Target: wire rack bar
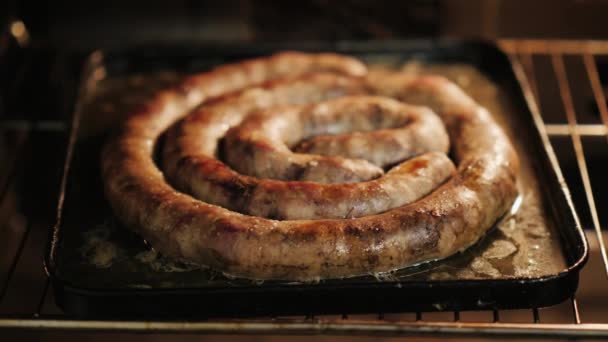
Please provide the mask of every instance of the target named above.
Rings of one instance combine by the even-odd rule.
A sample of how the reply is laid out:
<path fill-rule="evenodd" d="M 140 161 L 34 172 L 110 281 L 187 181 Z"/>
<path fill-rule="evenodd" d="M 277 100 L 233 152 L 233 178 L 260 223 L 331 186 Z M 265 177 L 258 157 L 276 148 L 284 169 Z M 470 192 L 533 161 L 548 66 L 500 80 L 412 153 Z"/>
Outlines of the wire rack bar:
<path fill-rule="evenodd" d="M 555 70 L 555 57 L 553 60 L 554 69 L 556 74 L 559 72 L 558 80 L 561 93 L 562 101 L 566 102 L 570 112 L 570 116 L 567 125 L 559 124 L 547 124 L 543 121 L 537 122 L 548 136 L 571 136 L 574 142 L 574 134 L 576 134 L 581 149 L 577 154 L 577 161 L 582 158 L 585 163 L 580 135 L 589 136 L 598 136 L 605 135 L 607 126 L 597 125 L 580 125 L 576 123 L 576 118 L 569 88 L 563 88 L 568 86 L 568 82 L 564 65 L 560 55 L 559 61 L 562 65 L 558 65 L 559 70 Z M 508 42 L 507 48 L 514 52 L 518 52 L 518 59 L 521 63 L 525 72 L 528 77 L 526 79 L 535 101 L 532 105 L 540 112 L 539 98 L 540 98 L 534 65 L 533 53 L 539 53 L 548 54 L 551 50 L 545 41 L 532 44 L 526 41 L 518 41 L 516 42 Z M 577 325 L 581 324 L 581 318 L 577 300 L 575 296 L 570 297 L 573 323 Z M 532 308 L 532 314 L 534 323 L 540 323 L 540 316 L 538 308 Z M 602 253 L 605 253 L 605 248 L 602 247 Z"/>
<path fill-rule="evenodd" d="M 549 41 L 545 40 L 525 39 L 503 39 L 499 41 L 499 45 L 506 51 L 518 51 L 529 55 L 534 54 L 551 54 L 555 53 L 564 54 L 572 54 L 579 55 L 583 52 L 591 54 L 608 54 L 608 41 L 592 40 L 553 40 Z"/>
<path fill-rule="evenodd" d="M 593 193 L 584 151 L 580 134 L 576 128 L 577 124 L 576 112 L 574 108 L 569 82 L 562 55 L 558 53 L 553 53 L 551 57 L 553 66 L 558 82 L 561 97 L 566 114 L 577 162 L 582 180 L 586 198 L 590 209 L 594 228 L 595 229 L 606 273 L 608 276 L 608 255 L 603 240 L 595 200 Z"/>
<path fill-rule="evenodd" d="M 606 100 L 602 87 L 594 56 L 588 53 L 583 53 L 583 60 L 585 67 L 591 86 L 596 102 L 600 115 L 602 121 L 605 127 L 608 127 L 608 108 Z"/>
<path fill-rule="evenodd" d="M 538 308 L 534 308 L 532 309 L 533 315 L 533 322 L 536 323 L 540 323 L 540 317 Z"/>
<path fill-rule="evenodd" d="M 325 320 L 303 321 L 285 323 L 281 322 L 257 321 L 209 321 L 199 322 L 177 321 L 128 321 L 88 320 L 85 325 L 82 320 L 62 319 L 28 319 L 29 317 L 14 317 L 0 320 L 0 327 L 8 327 L 20 329 L 32 329 L 88 331 L 137 332 L 145 331 L 171 333 L 248 334 L 298 334 L 309 335 L 322 334 L 345 335 L 388 335 L 392 336 L 415 335 L 430 335 L 477 336 L 481 334 L 491 336 L 513 337 L 558 338 L 574 337 L 583 338 L 608 338 L 608 324 L 587 323 L 583 324 L 508 323 L 442 322 L 388 322 L 369 320 Z"/>
<path fill-rule="evenodd" d="M 493 322 L 496 323 L 500 321 L 500 315 L 498 310 L 496 309 L 494 309 L 493 312 Z"/>
<path fill-rule="evenodd" d="M 594 56 L 589 53 L 584 53 L 583 56 L 584 65 L 589 79 L 594 96 L 605 130 L 604 134 L 608 140 L 608 108 L 605 95 L 604 94 L 600 80 Z M 605 245 L 597 212 L 595 212 L 593 218 L 594 226 L 601 251 L 606 273 L 608 276 L 608 257 Z"/>
<path fill-rule="evenodd" d="M 578 304 L 576 299 L 574 295 L 571 299 L 572 308 L 574 321 L 575 324 L 581 324 L 581 319 Z"/>
<path fill-rule="evenodd" d="M 608 127 L 604 125 L 600 124 L 577 124 L 574 128 L 580 136 L 606 136 L 608 133 Z M 554 136 L 569 136 L 572 128 L 570 125 L 564 124 L 546 124 L 545 127 L 547 134 Z"/>
<path fill-rule="evenodd" d="M 534 69 L 534 64 L 532 54 L 523 52 L 522 51 L 518 51 L 519 60 L 523 66 L 526 73 L 529 76 L 527 80 L 534 98 L 538 100 L 539 96 L 538 90 Z"/>

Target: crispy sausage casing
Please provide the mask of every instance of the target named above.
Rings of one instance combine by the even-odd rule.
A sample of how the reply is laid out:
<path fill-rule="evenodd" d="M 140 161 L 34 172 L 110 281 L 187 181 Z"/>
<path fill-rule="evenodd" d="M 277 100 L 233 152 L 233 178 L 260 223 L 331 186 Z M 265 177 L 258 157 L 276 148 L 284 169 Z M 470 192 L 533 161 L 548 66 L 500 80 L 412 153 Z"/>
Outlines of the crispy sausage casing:
<path fill-rule="evenodd" d="M 245 121 L 228 131 L 225 137 L 224 158 L 238 172 L 261 178 L 270 178 L 284 180 L 306 180 L 323 183 L 340 183 L 369 180 L 366 176 L 372 172 L 374 168 L 391 166 L 425 152 L 437 151 L 448 153 L 449 139 L 441 120 L 427 108 L 407 105 L 387 97 L 369 96 L 345 96 L 340 98 L 309 106 L 274 107 L 248 116 Z M 294 146 L 304 140 L 308 140 L 297 147 L 297 151 L 306 153 L 293 153 L 288 146 Z M 370 163 L 372 171 L 364 169 Z"/>
<path fill-rule="evenodd" d="M 308 219 L 361 217 L 382 212 L 414 201 L 429 193 L 454 173 L 454 166 L 448 157 L 441 153 L 418 154 L 430 151 L 447 152 L 449 141 L 441 120 L 427 108 L 406 105 L 388 98 L 364 96 L 346 96 L 310 106 L 271 107 L 277 104 L 300 103 L 322 99 L 324 94 L 348 94 L 362 91 L 360 80 L 349 80 L 336 75 L 317 74 L 301 78 L 253 88 L 218 101 L 195 112 L 169 131 L 164 150 L 164 167 L 170 180 L 180 189 L 203 201 L 245 214 L 274 219 Z M 299 141 L 304 134 L 331 127 L 341 131 L 382 126 L 405 126 L 398 130 L 382 130 L 352 135 L 320 136 L 344 146 L 343 155 L 369 158 L 381 166 L 415 157 L 394 168 L 383 177 L 359 183 L 339 184 L 324 184 L 295 181 L 277 181 L 283 179 L 310 180 L 323 183 L 345 182 L 344 172 L 359 171 L 368 164 L 383 173 L 382 169 L 366 161 L 301 154 L 295 155 L 286 146 L 268 139 L 277 134 Z M 241 164 L 235 170 L 216 159 L 218 140 L 232 126 L 225 136 L 223 152 L 229 164 Z M 260 166 L 266 174 L 247 173 L 247 164 Z M 273 108 L 266 112 L 247 114 L 259 108 Z M 358 142 L 359 148 L 354 149 L 348 137 Z M 264 127 L 274 132 L 259 131 Z M 361 136 L 372 135 L 365 140 Z"/>
<path fill-rule="evenodd" d="M 443 77 L 426 76 L 385 84 L 366 78 L 365 66 L 353 58 L 331 54 L 304 54 L 291 52 L 220 67 L 208 72 L 186 78 L 179 86 L 159 93 L 145 106 L 130 115 L 105 144 L 101 161 L 105 193 L 117 217 L 127 226 L 137 231 L 156 248 L 167 255 L 203 264 L 234 276 L 258 279 L 306 280 L 345 277 L 395 270 L 423 261 L 446 257 L 466 248 L 475 242 L 508 210 L 516 195 L 517 157 L 507 137 L 485 109 L 479 106 L 458 87 Z M 345 219 L 286 220 L 282 221 L 244 214 L 196 199 L 173 188 L 153 161 L 154 145 L 159 136 L 172 125 L 203 102 L 202 111 L 210 99 L 273 80 L 294 79 L 315 72 L 331 72 L 337 74 L 343 84 L 338 96 L 353 94 L 372 94 L 391 97 L 409 104 L 428 107 L 440 117 L 446 128 L 457 164 L 456 173 L 446 182 L 424 197 L 412 203 L 395 207 L 377 214 Z M 189 154 L 172 157 L 172 152 L 179 151 L 179 133 L 175 142 L 165 150 L 163 161 L 167 175 L 178 175 L 181 169 L 217 175 L 217 182 L 227 191 L 220 194 L 228 202 L 252 189 L 240 182 L 224 183 L 233 171 L 219 160 L 190 158 Z M 195 146 L 193 152 L 208 151 L 216 151 L 218 146 Z M 213 142 L 218 140 L 233 124 L 228 122 Z M 410 165 L 410 175 L 425 165 Z M 330 186 L 346 186 L 350 184 L 324 184 Z M 336 97 L 325 95 L 320 100 Z M 313 103 L 318 100 L 310 99 L 304 103 Z"/>

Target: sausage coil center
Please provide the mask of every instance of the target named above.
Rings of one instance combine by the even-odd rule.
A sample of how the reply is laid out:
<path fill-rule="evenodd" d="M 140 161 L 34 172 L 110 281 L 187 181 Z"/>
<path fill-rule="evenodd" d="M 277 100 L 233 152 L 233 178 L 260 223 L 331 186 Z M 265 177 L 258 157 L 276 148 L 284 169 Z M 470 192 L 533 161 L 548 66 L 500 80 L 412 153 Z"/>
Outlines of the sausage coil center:
<path fill-rule="evenodd" d="M 365 64 L 349 56 L 325 53 L 282 52 L 274 55 L 217 67 L 210 71 L 185 77 L 178 85 L 160 92 L 131 114 L 110 134 L 102 151 L 101 163 L 105 194 L 117 218 L 125 226 L 136 231 L 156 249 L 170 257 L 210 267 L 229 276 L 257 279 L 276 279 L 302 281 L 350 277 L 393 271 L 426 261 L 448 257 L 473 245 L 507 212 L 517 195 L 518 158 L 509 140 L 489 112 L 448 79 L 438 76 L 393 75 L 389 83 L 368 73 Z"/>

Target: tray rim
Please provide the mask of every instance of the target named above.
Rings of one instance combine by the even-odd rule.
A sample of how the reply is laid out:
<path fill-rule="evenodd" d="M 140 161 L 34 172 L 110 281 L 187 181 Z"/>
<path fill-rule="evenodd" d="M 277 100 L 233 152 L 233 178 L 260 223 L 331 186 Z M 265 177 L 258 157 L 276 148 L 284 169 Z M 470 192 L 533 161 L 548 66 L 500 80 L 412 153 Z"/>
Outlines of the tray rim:
<path fill-rule="evenodd" d="M 444 289 L 453 288 L 515 284 L 548 284 L 559 281 L 571 276 L 578 278 L 578 272 L 585 264 L 589 257 L 589 245 L 577 214 L 566 182 L 551 144 L 540 113 L 521 64 L 504 52 L 494 41 L 480 40 L 440 39 L 436 40 L 422 39 L 410 40 L 368 41 L 313 41 L 292 43 L 264 42 L 226 43 L 222 42 L 191 45 L 162 45 L 163 48 L 176 47 L 183 50 L 212 51 L 219 56 L 229 51 L 238 55 L 245 53 L 256 55 L 287 49 L 306 51 L 316 51 L 325 50 L 351 54 L 364 53 L 393 54 L 404 52 L 411 54 L 419 50 L 427 53 L 439 48 L 446 49 L 461 47 L 487 50 L 501 55 L 508 60 L 511 72 L 523 97 L 526 109 L 532 117 L 533 128 L 541 139 L 543 150 L 550 163 L 551 177 L 555 177 L 559 187 L 559 194 L 563 199 L 569 210 L 561 215 L 568 215 L 574 223 L 573 229 L 582 244 L 581 256 L 571 264 L 566 258 L 566 267 L 557 273 L 538 277 L 513 277 L 497 279 L 465 279 L 394 281 L 390 280 L 375 282 L 356 282 L 352 277 L 321 284 L 325 289 L 346 286 L 354 288 L 363 287 L 393 287 L 397 284 L 408 284 L 404 287 L 413 287 L 425 285 Z M 99 288 L 76 285 L 58 275 L 56 259 L 61 240 L 62 220 L 67 186 L 70 181 L 70 171 L 74 150 L 77 144 L 80 123 L 85 96 L 100 78 L 95 75 L 96 68 L 103 65 L 103 55 L 122 54 L 142 49 L 159 49 L 158 45 L 146 45 L 89 52 L 84 60 L 74 109 L 69 128 L 69 136 L 62 173 L 55 222 L 50 228 L 47 246 L 43 261 L 45 271 L 54 287 L 60 286 L 62 290 L 89 296 L 116 295 L 129 295 L 142 296 L 178 293 L 224 292 L 228 293 L 252 291 L 261 292 L 287 288 L 295 290 L 314 287 L 320 285 L 307 283 L 287 284 L 283 283 L 273 284 L 230 287 L 203 287 L 157 288 L 144 289 L 140 288 Z M 554 207 L 550 206 L 552 216 L 555 222 L 555 229 L 559 234 L 563 254 L 563 233 Z M 544 191 L 543 198 L 549 197 Z"/>

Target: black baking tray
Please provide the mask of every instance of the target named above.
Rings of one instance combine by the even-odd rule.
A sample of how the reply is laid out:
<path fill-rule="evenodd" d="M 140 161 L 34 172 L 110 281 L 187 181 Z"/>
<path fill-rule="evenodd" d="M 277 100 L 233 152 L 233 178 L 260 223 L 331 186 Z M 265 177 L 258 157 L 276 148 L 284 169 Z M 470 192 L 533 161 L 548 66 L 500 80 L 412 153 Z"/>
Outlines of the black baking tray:
<path fill-rule="evenodd" d="M 218 44 L 199 46 L 147 46 L 115 51 L 97 51 L 87 59 L 82 76 L 80 94 L 73 119 L 65 164 L 56 224 L 53 228 L 45 262 L 57 303 L 66 313 L 90 317 L 161 317 L 295 315 L 457 310 L 478 310 L 541 307 L 558 303 L 570 297 L 577 288 L 579 271 L 587 259 L 588 247 L 548 139 L 542 132 L 542 120 L 535 106 L 521 68 L 490 42 L 437 41 L 419 41 L 310 43 L 288 44 Z M 170 70 L 186 73 L 204 70 L 214 65 L 270 53 L 286 49 L 309 51 L 333 51 L 368 58 L 415 59 L 429 64 L 462 63 L 474 66 L 506 92 L 515 111 L 509 117 L 515 128 L 511 128 L 531 165 L 541 195 L 543 211 L 563 258 L 563 267 L 554 273 L 540 276 L 515 274 L 481 277 L 428 277 L 423 275 L 446 263 L 454 268 L 473 257 L 464 252 L 447 260 L 424 264 L 382 279 L 373 276 L 308 283 L 291 283 L 276 281 L 260 283 L 223 277 L 205 270 L 189 270 L 181 272 L 135 267 L 129 263 L 132 255 L 121 255 L 123 266 L 88 267 L 78 260 L 83 251 L 79 246 L 87 229 L 102 222 L 113 226 L 110 235 L 118 235 L 119 243 L 146 251 L 147 247 L 137 236 L 115 222 L 102 193 L 98 167 L 99 149 L 103 141 L 103 114 L 94 118 L 84 109 L 87 95 L 101 78 Z M 493 231 L 471 250 L 487 248 L 500 232 Z M 120 283 L 126 278 L 138 280 L 132 284 Z"/>

